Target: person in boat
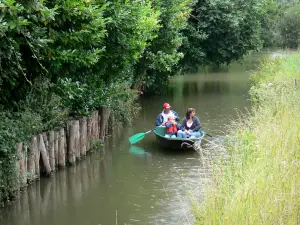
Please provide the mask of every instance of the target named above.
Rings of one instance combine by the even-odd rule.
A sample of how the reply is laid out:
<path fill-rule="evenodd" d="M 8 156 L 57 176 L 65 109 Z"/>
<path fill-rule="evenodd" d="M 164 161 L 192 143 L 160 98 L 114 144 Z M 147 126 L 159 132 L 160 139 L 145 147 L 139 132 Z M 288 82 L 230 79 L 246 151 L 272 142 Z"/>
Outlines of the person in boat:
<path fill-rule="evenodd" d="M 200 138 L 201 134 L 200 132 L 201 126 L 199 118 L 196 115 L 195 117 L 196 112 L 194 108 L 188 108 L 187 113 L 186 111 L 186 116 L 182 121 L 181 128 L 182 129 L 178 131 L 177 136 L 179 138 Z"/>
<path fill-rule="evenodd" d="M 172 115 L 168 117 L 168 121 L 165 124 L 166 128 L 166 132 L 165 137 L 170 138 L 176 138 L 177 132 L 179 129 L 177 122 L 175 120 L 174 116 Z"/>
<path fill-rule="evenodd" d="M 163 110 L 157 117 L 156 122 L 156 126 L 165 126 L 166 122 L 168 121 L 168 117 L 172 115 L 174 116 L 175 120 L 175 121 L 179 121 L 180 120 L 179 116 L 176 111 L 170 109 L 171 107 L 172 106 L 168 103 L 164 103 L 163 106 Z"/>

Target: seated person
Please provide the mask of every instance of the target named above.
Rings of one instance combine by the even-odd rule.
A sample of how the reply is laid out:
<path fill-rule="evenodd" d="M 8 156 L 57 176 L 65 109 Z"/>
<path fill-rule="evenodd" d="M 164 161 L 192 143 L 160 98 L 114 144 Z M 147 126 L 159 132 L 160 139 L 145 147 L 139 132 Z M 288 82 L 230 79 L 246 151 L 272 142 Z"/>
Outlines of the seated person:
<path fill-rule="evenodd" d="M 165 137 L 170 138 L 176 138 L 177 131 L 179 130 L 178 124 L 175 121 L 175 119 L 173 115 L 172 115 L 168 117 L 168 121 L 165 124 L 166 128 L 166 132 Z"/>
<path fill-rule="evenodd" d="M 194 108 L 189 108 L 187 111 L 186 116 L 183 120 L 181 126 L 181 130 L 178 131 L 178 138 L 192 138 L 192 139 L 196 138 L 200 138 L 201 135 L 200 130 L 201 126 L 199 118 L 196 116 L 195 115 L 196 112 Z"/>
<path fill-rule="evenodd" d="M 169 103 L 164 103 L 163 106 L 163 110 L 157 117 L 156 122 L 156 126 L 165 126 L 165 124 L 168 120 L 168 117 L 172 115 L 173 115 L 176 121 L 179 121 L 179 116 L 174 110 L 170 110 L 171 107 Z"/>

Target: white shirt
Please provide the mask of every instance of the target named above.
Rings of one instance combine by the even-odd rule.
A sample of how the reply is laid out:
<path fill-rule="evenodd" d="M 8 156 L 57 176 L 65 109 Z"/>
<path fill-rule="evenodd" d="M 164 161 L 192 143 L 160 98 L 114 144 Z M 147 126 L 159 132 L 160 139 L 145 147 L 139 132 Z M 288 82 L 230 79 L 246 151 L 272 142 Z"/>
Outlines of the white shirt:
<path fill-rule="evenodd" d="M 163 110 L 161 114 L 162 115 L 164 119 L 163 118 L 163 122 L 167 122 L 169 117 L 172 116 L 176 117 L 175 116 L 174 113 L 171 111 L 170 110 L 168 114 L 163 113 L 165 112 Z"/>
<path fill-rule="evenodd" d="M 187 121 L 186 125 L 188 125 L 186 126 L 190 128 L 192 126 L 193 122 L 194 121 L 191 122 Z"/>

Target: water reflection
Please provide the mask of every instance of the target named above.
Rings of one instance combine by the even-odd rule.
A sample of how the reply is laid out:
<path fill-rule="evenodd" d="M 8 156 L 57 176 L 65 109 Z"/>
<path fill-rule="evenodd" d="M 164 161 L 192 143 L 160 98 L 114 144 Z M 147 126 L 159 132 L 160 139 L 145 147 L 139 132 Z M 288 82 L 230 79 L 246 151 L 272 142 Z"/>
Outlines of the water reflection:
<path fill-rule="evenodd" d="M 228 82 L 220 81 L 208 81 L 203 83 L 202 93 L 228 93 L 230 91 Z"/>
<path fill-rule="evenodd" d="M 151 154 L 150 153 L 145 151 L 143 148 L 137 146 L 131 145 L 133 146 L 130 146 L 129 152 L 134 155 L 140 157 L 151 157 Z"/>

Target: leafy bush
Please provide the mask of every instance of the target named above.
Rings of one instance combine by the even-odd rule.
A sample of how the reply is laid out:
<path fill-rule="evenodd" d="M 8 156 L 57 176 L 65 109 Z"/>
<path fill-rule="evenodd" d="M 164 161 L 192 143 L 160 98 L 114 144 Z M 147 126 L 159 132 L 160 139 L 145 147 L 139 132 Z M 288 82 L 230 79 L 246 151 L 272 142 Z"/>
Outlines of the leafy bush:
<path fill-rule="evenodd" d="M 191 67 L 192 68 L 198 65 L 205 65 L 212 63 L 217 65 L 228 64 L 239 59 L 252 50 L 258 50 L 262 45 L 260 38 L 260 18 L 262 14 L 263 4 L 258 0 L 249 1 L 235 0 L 217 0 L 213 1 L 209 0 L 200 0 L 195 2 L 189 20 L 189 25 L 185 31 L 185 34 L 187 38 L 182 50 L 185 55 L 182 63 L 186 68 Z"/>
<path fill-rule="evenodd" d="M 300 6 L 295 7 L 295 6 L 286 11 L 281 21 L 279 26 L 282 39 L 282 43 L 283 47 L 291 48 L 294 49 L 298 48 L 298 47 L 300 43 Z"/>
<path fill-rule="evenodd" d="M 42 123 L 41 119 L 39 115 L 29 110 L 27 110 L 20 113 L 14 113 L 7 111 L 0 111 L 0 177 L 0 206 L 14 198 L 18 192 L 18 175 L 16 170 L 17 150 L 17 144 L 22 141 L 22 142 L 27 143 L 32 134 L 40 131 Z"/>
<path fill-rule="evenodd" d="M 166 84 L 168 84 L 169 76 L 173 75 L 177 64 L 184 54 L 179 49 L 182 44 L 183 38 L 182 30 L 186 27 L 189 14 L 191 10 L 191 0 L 155 0 L 153 3 L 154 7 L 160 11 L 159 23 L 160 27 L 157 33 L 157 36 L 145 50 L 139 60 L 139 62 L 136 66 L 135 72 L 134 87 L 138 89 L 143 88 L 150 92 L 158 93 L 162 89 L 166 88 Z"/>

